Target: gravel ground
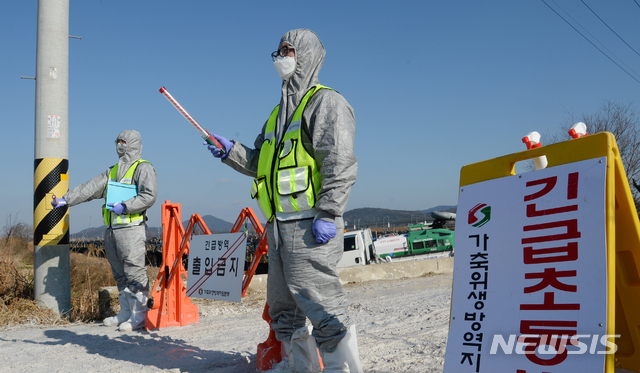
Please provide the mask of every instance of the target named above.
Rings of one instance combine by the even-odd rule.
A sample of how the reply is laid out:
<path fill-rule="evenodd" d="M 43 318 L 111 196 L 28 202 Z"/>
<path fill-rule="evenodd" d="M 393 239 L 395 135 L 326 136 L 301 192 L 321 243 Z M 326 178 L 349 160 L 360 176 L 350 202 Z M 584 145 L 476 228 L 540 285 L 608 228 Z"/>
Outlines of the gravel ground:
<path fill-rule="evenodd" d="M 256 372 L 256 347 L 267 339 L 268 325 L 261 317 L 266 298 L 264 291 L 254 291 L 240 303 L 193 299 L 199 308 L 200 320 L 198 324 L 138 332 L 122 333 L 97 323 L 45 328 L 22 327 L 0 330 L 0 372 L 205 372 L 238 373 Z M 360 355 L 365 372 L 375 373 L 392 372 L 442 372 L 447 338 L 452 274 L 407 279 L 385 280 L 345 285 L 351 305 L 349 310 L 356 322 Z M 289 371 L 283 363 L 269 371 L 273 373 L 283 373 Z"/>

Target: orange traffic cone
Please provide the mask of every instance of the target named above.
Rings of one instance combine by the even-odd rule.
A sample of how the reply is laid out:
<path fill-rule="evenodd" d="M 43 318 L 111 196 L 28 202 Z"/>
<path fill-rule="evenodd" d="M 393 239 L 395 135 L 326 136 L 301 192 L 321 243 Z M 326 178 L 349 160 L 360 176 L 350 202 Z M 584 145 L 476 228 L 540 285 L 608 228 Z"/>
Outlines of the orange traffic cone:
<path fill-rule="evenodd" d="M 271 369 L 280 362 L 282 361 L 282 356 L 283 352 L 282 347 L 282 343 L 276 339 L 275 332 L 271 327 L 272 320 L 268 314 L 269 307 L 266 302 L 262 317 L 262 318 L 269 323 L 269 334 L 267 340 L 264 342 L 257 345 L 257 371 L 266 371 Z"/>

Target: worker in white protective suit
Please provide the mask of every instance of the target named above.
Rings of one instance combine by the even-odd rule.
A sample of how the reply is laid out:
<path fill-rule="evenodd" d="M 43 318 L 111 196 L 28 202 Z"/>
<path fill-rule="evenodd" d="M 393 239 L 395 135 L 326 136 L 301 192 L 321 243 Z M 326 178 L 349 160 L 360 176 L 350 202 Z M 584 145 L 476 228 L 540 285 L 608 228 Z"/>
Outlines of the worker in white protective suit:
<path fill-rule="evenodd" d="M 212 135 L 222 144 L 223 150 L 213 145 L 207 146 L 214 156 L 241 173 L 255 178 L 251 196 L 257 200 L 267 219 L 269 269 L 267 291 L 267 301 L 274 331 L 278 340 L 282 342 L 297 373 L 319 371 L 317 345 L 324 365 L 324 372 L 363 372 L 358 354 L 355 326 L 347 313 L 348 302 L 337 272 L 336 267 L 343 254 L 344 223 L 342 218 L 357 174 L 357 160 L 354 154 L 355 120 L 353 109 L 336 90 L 319 85 L 318 74 L 325 58 L 325 50 L 317 35 L 310 30 L 298 29 L 286 33 L 280 41 L 277 51 L 272 54 L 277 72 L 282 79 L 282 93 L 280 104 L 274 109 L 251 148 L 218 135 Z M 310 319 L 312 327 L 311 335 L 305 319 Z"/>
<path fill-rule="evenodd" d="M 103 320 L 104 326 L 119 326 L 119 330 L 127 331 L 144 328 L 149 290 L 149 282 L 145 266 L 146 212 L 155 202 L 157 195 L 157 182 L 155 169 L 149 162 L 141 159 L 142 144 L 140 134 L 133 130 L 125 130 L 119 134 L 116 140 L 116 150 L 119 157 L 118 163 L 87 182 L 78 186 L 60 198 L 53 198 L 52 205 L 56 208 L 75 205 L 103 197 L 108 201 L 116 197 L 127 199 L 103 204 L 103 218 L 106 228 L 104 235 L 105 253 L 111 267 L 119 292 L 120 311 L 117 315 Z"/>

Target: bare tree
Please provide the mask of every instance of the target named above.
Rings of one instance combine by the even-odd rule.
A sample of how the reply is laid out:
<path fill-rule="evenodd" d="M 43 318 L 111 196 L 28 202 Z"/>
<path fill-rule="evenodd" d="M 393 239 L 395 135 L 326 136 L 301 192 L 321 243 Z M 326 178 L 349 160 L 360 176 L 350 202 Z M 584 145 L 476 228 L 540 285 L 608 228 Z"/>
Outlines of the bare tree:
<path fill-rule="evenodd" d="M 11 213 L 7 216 L 5 225 L 3 228 L 3 232 L 5 236 L 5 243 L 6 245 L 13 236 L 14 236 L 14 231 L 15 231 L 18 218 L 17 219 L 18 213 L 14 218 Z"/>
<path fill-rule="evenodd" d="M 599 111 L 593 114 L 583 114 L 578 117 L 571 115 L 570 122 L 563 125 L 563 132 L 549 137 L 551 143 L 567 140 L 568 132 L 572 125 L 578 122 L 583 122 L 586 124 L 588 133 L 593 134 L 601 132 L 609 132 L 613 134 L 616 140 L 621 159 L 627 176 L 637 210 L 640 210 L 640 185 L 635 181 L 639 179 L 640 173 L 640 116 L 632 103 L 624 104 L 609 101 L 605 101 L 601 106 Z"/>
<path fill-rule="evenodd" d="M 33 238 L 33 230 L 32 226 L 22 222 L 18 222 L 18 213 L 14 216 L 10 213 L 6 218 L 6 223 L 2 230 L 3 235 L 6 242 L 12 238 L 29 241 Z"/>

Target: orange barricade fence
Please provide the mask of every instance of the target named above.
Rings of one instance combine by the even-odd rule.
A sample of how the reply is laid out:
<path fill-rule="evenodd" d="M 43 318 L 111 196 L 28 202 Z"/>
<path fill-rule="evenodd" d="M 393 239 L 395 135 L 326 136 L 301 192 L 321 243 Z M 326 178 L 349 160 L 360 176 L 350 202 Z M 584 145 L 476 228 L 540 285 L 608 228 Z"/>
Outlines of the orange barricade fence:
<path fill-rule="evenodd" d="M 186 294 L 185 282 L 187 278 L 187 273 L 182 261 L 183 256 L 189 253 L 190 239 L 197 225 L 203 234 L 212 234 L 199 215 L 193 214 L 185 231 L 181 221 L 181 211 L 180 204 L 173 204 L 168 200 L 162 205 L 163 249 L 163 263 L 150 294 L 151 306 L 147 313 L 145 324 L 146 330 L 175 326 L 182 326 L 199 321 L 197 305 L 193 304 Z M 249 284 L 263 255 L 268 253 L 267 237 L 266 230 L 259 221 L 251 208 L 245 208 L 241 212 L 232 228 L 231 233 L 239 232 L 247 218 L 259 236 L 260 240 L 249 268 L 244 277 L 242 287 L 242 297 L 246 297 Z M 266 303 L 262 317 L 269 325 L 269 334 L 267 340 L 257 346 L 257 368 L 259 372 L 269 370 L 279 363 L 286 354 L 283 350 L 281 342 L 276 339 L 274 331 L 271 327 L 271 319 L 268 312 L 269 307 Z"/>
<path fill-rule="evenodd" d="M 242 288 L 242 297 L 246 297 L 247 293 L 247 289 L 252 278 L 263 255 L 267 253 L 268 251 L 266 235 L 266 230 L 259 221 L 252 209 L 247 207 L 248 208 L 243 209 L 239 215 L 230 232 L 232 233 L 239 232 L 242 226 L 248 218 L 260 239 L 260 240 L 255 252 L 254 257 L 248 270 L 244 278 Z"/>
<path fill-rule="evenodd" d="M 190 220 L 186 232 L 182 225 L 180 204 L 173 204 L 168 200 L 162 205 L 163 249 L 163 261 L 162 265 L 150 294 L 151 306 L 146 315 L 145 326 L 147 330 L 175 326 L 182 326 L 199 321 L 198 308 L 186 295 L 186 287 L 184 283 L 187 273 L 182 262 L 183 255 L 188 253 L 189 247 L 189 240 L 196 224 L 200 226 L 203 233 L 211 234 L 199 215 L 194 214 Z"/>
<path fill-rule="evenodd" d="M 188 274 L 182 261 L 183 256 L 189 253 L 190 239 L 198 226 L 203 234 L 212 234 L 202 219 L 199 214 L 193 214 L 186 229 L 182 225 L 180 204 L 173 204 L 168 200 L 162 205 L 163 249 L 163 262 L 153 287 L 150 292 L 151 306 L 147 313 L 145 324 L 147 330 L 173 326 L 181 326 L 198 322 L 198 312 L 197 305 L 193 304 L 187 296 L 185 283 Z M 260 239 L 252 262 L 244 278 L 242 288 L 242 297 L 247 296 L 247 289 L 252 278 L 263 255 L 267 253 L 266 231 L 256 217 L 251 208 L 245 208 L 241 212 L 230 233 L 239 232 L 246 219 L 250 221 Z"/>

